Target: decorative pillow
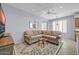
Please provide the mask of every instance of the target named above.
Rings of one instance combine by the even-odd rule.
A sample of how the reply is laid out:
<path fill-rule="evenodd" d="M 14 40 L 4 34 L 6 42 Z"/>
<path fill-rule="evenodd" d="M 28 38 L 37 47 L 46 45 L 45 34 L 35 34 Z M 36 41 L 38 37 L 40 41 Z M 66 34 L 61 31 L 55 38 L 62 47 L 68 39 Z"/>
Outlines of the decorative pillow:
<path fill-rule="evenodd" d="M 34 35 L 33 32 L 34 31 L 27 31 L 27 34 L 31 36 Z"/>
<path fill-rule="evenodd" d="M 48 35 L 51 35 L 51 31 L 48 31 Z"/>
<path fill-rule="evenodd" d="M 60 35 L 61 33 L 58 31 L 53 31 L 52 30 L 51 35 L 56 36 Z"/>
<path fill-rule="evenodd" d="M 43 30 L 42 33 L 43 34 L 47 34 L 47 32 Z"/>
<path fill-rule="evenodd" d="M 35 35 L 38 35 L 39 34 L 38 31 L 33 31 L 34 36 Z"/>

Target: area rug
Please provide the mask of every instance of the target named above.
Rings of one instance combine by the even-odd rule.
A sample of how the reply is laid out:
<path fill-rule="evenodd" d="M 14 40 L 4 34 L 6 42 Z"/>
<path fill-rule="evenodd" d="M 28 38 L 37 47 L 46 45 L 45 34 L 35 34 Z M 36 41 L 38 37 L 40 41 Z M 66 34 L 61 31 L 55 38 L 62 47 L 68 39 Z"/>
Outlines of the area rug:
<path fill-rule="evenodd" d="M 62 41 L 59 45 L 55 45 L 50 43 L 46 44 L 43 46 L 39 45 L 38 43 L 30 45 L 28 45 L 24 43 L 16 45 L 15 46 L 15 54 L 18 55 L 54 55 L 58 54 L 58 53 L 61 48 L 63 44 L 63 43 Z"/>

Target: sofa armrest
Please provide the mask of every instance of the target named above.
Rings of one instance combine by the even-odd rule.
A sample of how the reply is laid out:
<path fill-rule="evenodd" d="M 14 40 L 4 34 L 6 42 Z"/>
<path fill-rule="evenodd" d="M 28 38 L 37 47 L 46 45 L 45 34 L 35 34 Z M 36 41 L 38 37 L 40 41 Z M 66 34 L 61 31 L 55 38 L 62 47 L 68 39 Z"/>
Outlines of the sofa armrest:
<path fill-rule="evenodd" d="M 24 35 L 25 38 L 30 39 L 31 39 L 31 36 L 29 35 Z"/>

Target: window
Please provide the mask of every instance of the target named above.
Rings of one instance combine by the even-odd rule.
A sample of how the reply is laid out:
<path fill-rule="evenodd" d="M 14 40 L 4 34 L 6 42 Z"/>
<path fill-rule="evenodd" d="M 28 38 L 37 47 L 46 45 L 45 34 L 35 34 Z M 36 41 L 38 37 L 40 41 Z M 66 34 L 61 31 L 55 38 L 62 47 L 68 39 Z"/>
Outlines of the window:
<path fill-rule="evenodd" d="M 36 22 L 34 21 L 35 22 L 30 22 L 30 24 L 29 25 L 31 26 L 29 26 L 31 30 L 32 29 L 36 29 Z"/>
<path fill-rule="evenodd" d="M 58 21 L 53 21 L 53 31 L 59 31 L 65 33 L 67 32 L 67 20 L 56 20 Z"/>
<path fill-rule="evenodd" d="M 31 21 L 30 24 L 30 28 L 33 28 L 33 25 Z"/>
<path fill-rule="evenodd" d="M 41 29 L 43 30 L 47 30 L 47 23 L 45 22 L 44 21 L 41 25 Z"/>

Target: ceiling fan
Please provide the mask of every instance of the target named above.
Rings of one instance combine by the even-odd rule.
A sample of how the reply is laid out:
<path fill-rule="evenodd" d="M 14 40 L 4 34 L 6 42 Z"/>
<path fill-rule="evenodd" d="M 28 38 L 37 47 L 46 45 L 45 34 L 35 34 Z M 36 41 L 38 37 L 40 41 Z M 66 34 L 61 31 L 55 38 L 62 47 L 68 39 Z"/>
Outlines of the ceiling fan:
<path fill-rule="evenodd" d="M 56 15 L 56 11 L 53 9 L 50 10 L 49 8 L 47 11 L 48 16 L 49 14 Z"/>

